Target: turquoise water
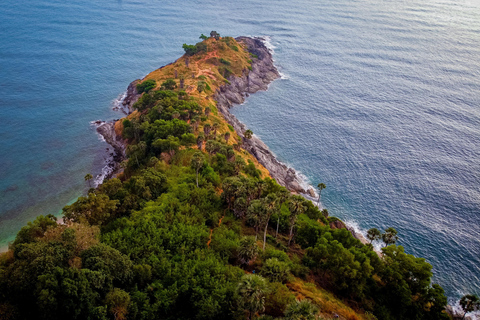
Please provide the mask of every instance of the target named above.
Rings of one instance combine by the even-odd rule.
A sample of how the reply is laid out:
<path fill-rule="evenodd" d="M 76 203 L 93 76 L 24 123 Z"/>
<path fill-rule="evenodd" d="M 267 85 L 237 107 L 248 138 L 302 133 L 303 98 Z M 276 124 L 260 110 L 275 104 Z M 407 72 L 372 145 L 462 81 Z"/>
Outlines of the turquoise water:
<path fill-rule="evenodd" d="M 122 115 L 111 110 L 112 104 L 132 80 L 174 60 L 182 54 L 182 43 L 196 43 L 200 34 L 216 30 L 225 35 L 267 35 L 283 78 L 273 83 L 268 91 L 252 95 L 245 104 L 233 112 L 272 148 L 279 158 L 303 173 L 314 185 L 322 181 L 328 186 L 322 193 L 323 204 L 333 214 L 362 228 L 395 226 L 407 251 L 426 258 L 434 266 L 435 280 L 442 284 L 452 300 L 467 292 L 480 293 L 480 160 L 480 4 L 475 1 L 431 0 L 393 1 L 343 0 L 335 1 L 266 1 L 238 2 L 188 1 L 178 3 L 155 1 L 37 1 L 11 2 L 0 10 L 0 151 L 0 242 L 3 247 L 25 223 L 40 214 L 57 213 L 66 204 L 85 192 L 87 186 L 83 178 L 86 173 L 99 174 L 108 154 L 90 121 L 117 118 Z"/>

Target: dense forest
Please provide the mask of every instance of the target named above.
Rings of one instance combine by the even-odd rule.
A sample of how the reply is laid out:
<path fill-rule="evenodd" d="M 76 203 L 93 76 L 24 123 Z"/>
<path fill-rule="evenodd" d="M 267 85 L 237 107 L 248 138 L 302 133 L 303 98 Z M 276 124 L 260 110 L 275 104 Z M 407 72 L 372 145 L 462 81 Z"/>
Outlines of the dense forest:
<path fill-rule="evenodd" d="M 157 70 L 136 86 L 142 96 L 134 106 L 135 112 L 116 123 L 115 127 L 128 145 L 122 172 L 63 209 L 62 221 L 51 215 L 41 216 L 21 229 L 8 251 L 0 256 L 0 314 L 3 319 L 328 319 L 336 316 L 342 319 L 450 319 L 444 311 L 447 302 L 442 287 L 431 283 L 431 267 L 425 260 L 405 253 L 403 248 L 394 244 L 384 247 L 381 253 L 374 252 L 372 244 L 364 245 L 345 228 L 335 229 L 335 218 L 320 210 L 311 202 L 277 184 L 242 146 L 243 139 L 249 139 L 250 133 L 240 138 L 217 111 L 211 96 L 220 85 L 228 85 L 228 76 L 244 73 L 256 58 L 234 39 L 214 34 L 195 45 L 184 45 L 186 55 L 168 68 Z M 203 65 L 208 65 L 209 74 L 199 74 L 195 68 L 207 70 Z"/>

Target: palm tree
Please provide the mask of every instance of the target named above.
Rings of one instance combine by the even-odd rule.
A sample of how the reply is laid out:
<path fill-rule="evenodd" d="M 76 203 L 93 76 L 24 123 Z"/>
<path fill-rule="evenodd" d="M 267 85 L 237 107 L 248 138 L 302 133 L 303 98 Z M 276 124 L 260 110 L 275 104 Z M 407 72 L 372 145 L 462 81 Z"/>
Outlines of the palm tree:
<path fill-rule="evenodd" d="M 213 126 L 214 133 L 213 133 L 215 137 L 217 133 L 217 129 L 221 126 L 220 125 L 218 122 L 214 122 L 216 123 L 213 123 L 212 128 Z"/>
<path fill-rule="evenodd" d="M 207 136 L 207 138 L 211 130 L 211 128 L 212 128 L 210 124 L 206 123 L 208 124 L 205 124 L 203 129 L 204 131 L 205 136 Z"/>
<path fill-rule="evenodd" d="M 258 275 L 254 274 L 245 274 L 241 279 L 237 287 L 237 295 L 238 293 L 240 307 L 247 311 L 248 311 L 248 319 L 253 319 L 254 314 L 258 312 L 263 312 L 265 308 L 265 296 L 267 292 L 267 281 L 262 277 Z"/>
<path fill-rule="evenodd" d="M 298 195 L 295 195 L 290 198 L 289 205 L 290 213 L 291 211 L 290 218 L 290 231 L 288 245 L 289 247 L 293 236 L 293 231 L 298 215 L 304 212 L 305 210 L 304 202 L 304 198 Z"/>
<path fill-rule="evenodd" d="M 288 305 L 285 311 L 285 320 L 316 320 L 316 313 L 318 312 L 318 308 L 314 305 L 308 300 L 304 299 L 305 300 L 298 300 Z"/>
<path fill-rule="evenodd" d="M 86 182 L 87 180 L 90 188 L 91 188 L 91 184 L 90 180 L 94 178 L 93 177 L 89 172 L 88 174 L 86 174 L 84 178 Z"/>
<path fill-rule="evenodd" d="M 373 241 L 380 240 L 382 237 L 381 231 L 376 228 L 372 228 L 367 231 L 367 237 L 370 241 L 371 244 Z"/>
<path fill-rule="evenodd" d="M 196 170 L 196 185 L 198 189 L 198 175 L 199 171 L 202 167 L 204 162 L 204 158 L 202 153 L 201 152 L 197 152 L 192 156 L 191 163 L 191 167 Z"/>
<path fill-rule="evenodd" d="M 464 312 L 462 319 L 464 319 L 467 313 L 480 309 L 480 302 L 479 298 L 475 295 L 464 295 L 460 300 L 460 304 Z"/>
<path fill-rule="evenodd" d="M 385 233 L 382 234 L 382 239 L 386 246 L 393 244 L 395 244 L 398 239 L 398 235 L 397 237 L 398 232 L 392 227 L 385 229 Z"/>
<path fill-rule="evenodd" d="M 326 188 L 326 185 L 323 183 L 319 183 L 317 186 L 317 187 L 319 191 L 319 195 L 317 203 L 317 207 L 318 206 L 320 201 L 321 195 L 321 191 Z"/>
<path fill-rule="evenodd" d="M 238 257 L 243 265 L 247 265 L 250 261 L 255 259 L 257 257 L 258 253 L 258 247 L 253 237 L 243 237 L 240 242 L 240 245 L 238 249 Z"/>
<path fill-rule="evenodd" d="M 203 133 L 199 133 L 197 139 L 197 145 L 199 150 L 202 150 L 203 142 L 205 139 L 205 137 Z"/>

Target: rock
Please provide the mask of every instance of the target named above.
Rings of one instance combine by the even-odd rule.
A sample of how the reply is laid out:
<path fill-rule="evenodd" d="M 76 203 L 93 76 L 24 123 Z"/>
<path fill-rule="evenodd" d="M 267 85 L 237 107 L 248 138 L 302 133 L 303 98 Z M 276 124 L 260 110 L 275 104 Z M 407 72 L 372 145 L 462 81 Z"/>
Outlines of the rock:
<path fill-rule="evenodd" d="M 125 152 L 126 148 L 126 144 L 122 137 L 116 135 L 115 128 L 115 120 L 110 122 L 106 122 L 97 127 L 97 132 L 104 137 L 105 141 L 113 147 L 114 152 L 110 153 L 111 159 L 110 163 L 107 164 L 109 167 L 114 168 L 110 174 L 104 178 L 109 178 L 120 172 L 121 169 L 119 163 L 126 159 L 126 155 Z M 106 149 L 109 150 L 109 148 Z"/>
<path fill-rule="evenodd" d="M 347 229 L 346 225 L 340 220 L 336 220 L 334 221 L 333 221 L 329 223 L 330 227 L 330 228 L 335 229 L 340 229 L 344 228 Z"/>
<path fill-rule="evenodd" d="M 307 191 L 307 192 L 312 198 L 316 198 L 317 197 L 313 188 L 310 187 Z"/>
<path fill-rule="evenodd" d="M 251 71 L 245 70 L 241 77 L 230 76 L 228 79 L 230 83 L 220 87 L 215 94 L 214 98 L 217 102 L 217 108 L 223 115 L 227 122 L 233 126 L 238 134 L 243 138 L 243 133 L 246 129 L 245 125 L 243 124 L 233 115 L 228 110 L 235 104 L 242 104 L 247 96 L 260 90 L 267 90 L 270 83 L 274 80 L 281 77 L 274 65 L 271 53 L 261 40 L 257 38 L 239 37 L 236 40 L 245 44 L 249 52 L 259 56 L 253 59 Z M 278 161 L 271 151 L 259 138 L 254 135 L 251 139 L 244 139 L 244 149 L 251 153 L 270 173 L 272 177 L 281 185 L 286 187 L 290 191 L 298 193 L 306 193 L 302 186 L 302 181 L 293 169 Z"/>
<path fill-rule="evenodd" d="M 136 85 L 142 80 L 138 79 L 130 83 L 128 87 L 127 88 L 127 92 L 125 97 L 122 102 L 122 105 L 128 109 L 128 114 L 130 114 L 133 110 L 132 105 L 136 102 L 137 102 L 141 95 L 137 93 Z"/>

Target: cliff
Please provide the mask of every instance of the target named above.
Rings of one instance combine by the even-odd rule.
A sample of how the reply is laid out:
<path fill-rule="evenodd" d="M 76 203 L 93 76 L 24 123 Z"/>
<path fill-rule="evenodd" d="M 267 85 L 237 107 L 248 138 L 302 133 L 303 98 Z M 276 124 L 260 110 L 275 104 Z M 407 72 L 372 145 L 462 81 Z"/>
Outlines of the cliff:
<path fill-rule="evenodd" d="M 251 139 L 244 139 L 244 133 L 247 127 L 237 119 L 229 110 L 235 104 L 242 104 L 249 95 L 261 90 L 267 90 L 270 83 L 281 76 L 274 65 L 271 53 L 261 40 L 257 38 L 239 37 L 236 40 L 246 45 L 248 51 L 257 57 L 252 59 L 252 68 L 249 72 L 244 71 L 242 77 L 230 76 L 228 79 L 230 83 L 220 87 L 215 94 L 214 98 L 217 102 L 217 107 L 228 123 L 234 127 L 238 135 L 242 137 L 245 150 L 251 153 L 270 173 L 273 178 L 281 185 L 294 192 L 306 194 L 307 192 L 302 186 L 302 181 L 293 168 L 289 168 L 284 164 L 278 161 L 274 155 L 264 143 L 254 135 Z"/>

